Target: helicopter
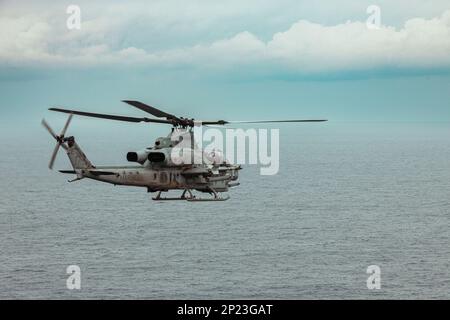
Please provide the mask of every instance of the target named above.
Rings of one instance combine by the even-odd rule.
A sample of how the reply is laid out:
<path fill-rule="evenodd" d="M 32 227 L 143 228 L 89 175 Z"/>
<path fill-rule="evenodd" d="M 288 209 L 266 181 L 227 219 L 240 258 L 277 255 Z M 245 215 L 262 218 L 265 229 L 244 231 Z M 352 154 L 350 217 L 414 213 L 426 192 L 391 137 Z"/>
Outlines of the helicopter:
<path fill-rule="evenodd" d="M 56 145 L 50 158 L 49 169 L 53 169 L 54 162 L 61 147 L 65 150 L 73 169 L 58 171 L 65 174 L 76 174 L 75 178 L 68 182 L 73 182 L 86 178 L 116 185 L 130 186 L 147 188 L 147 192 L 156 193 L 152 200 L 221 201 L 229 200 L 229 196 L 219 195 L 239 185 L 238 178 L 241 165 L 229 163 L 219 151 L 206 152 L 197 145 L 194 138 L 193 127 L 198 126 L 224 126 L 229 124 L 291 122 L 322 122 L 328 120 L 269 120 L 247 121 L 228 121 L 224 120 L 198 121 L 192 118 L 179 117 L 138 101 L 130 100 L 122 100 L 127 104 L 153 116 L 152 118 L 144 117 L 136 117 L 87 112 L 53 107 L 48 109 L 51 111 L 69 114 L 68 118 L 61 132 L 58 136 L 44 118 L 42 124 L 56 141 Z M 139 151 L 128 152 L 126 156 L 127 160 L 136 164 L 132 166 L 96 166 L 92 164 L 75 140 L 74 136 L 66 136 L 67 130 L 74 115 L 119 121 L 166 124 L 171 126 L 171 130 L 167 136 L 157 138 L 152 146 Z M 180 197 L 162 197 L 161 194 L 170 190 L 182 190 Z M 202 161 L 184 161 L 179 156 L 179 150 L 187 150 L 191 158 Z M 203 193 L 208 193 L 211 197 L 205 198 L 194 195 L 193 190 Z"/>

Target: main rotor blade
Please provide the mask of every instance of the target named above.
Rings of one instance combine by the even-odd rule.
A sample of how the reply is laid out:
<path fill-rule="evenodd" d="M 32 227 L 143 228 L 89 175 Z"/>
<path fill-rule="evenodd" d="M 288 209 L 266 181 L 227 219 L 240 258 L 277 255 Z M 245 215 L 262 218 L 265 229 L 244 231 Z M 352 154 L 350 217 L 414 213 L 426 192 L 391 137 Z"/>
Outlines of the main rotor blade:
<path fill-rule="evenodd" d="M 266 120 L 246 121 L 226 121 L 225 125 L 226 124 L 243 124 L 250 123 L 248 124 L 255 123 L 277 123 L 300 122 L 325 122 L 329 120 L 321 119 L 309 119 L 307 120 L 299 119 L 297 120 Z"/>
<path fill-rule="evenodd" d="M 53 166 L 59 149 L 60 145 L 60 144 L 58 141 L 57 143 L 52 154 L 49 164 L 49 169 L 53 169 Z"/>
<path fill-rule="evenodd" d="M 164 118 L 171 119 L 180 120 L 179 118 L 171 114 L 165 112 L 154 107 L 150 106 L 138 101 L 128 100 L 121 100 L 124 102 L 152 115 L 160 118 Z"/>
<path fill-rule="evenodd" d="M 60 134 L 60 137 L 64 137 L 68 127 L 70 123 L 73 116 L 73 113 L 71 113 L 68 118 L 68 120 L 67 120 L 63 129 Z"/>
<path fill-rule="evenodd" d="M 217 126 L 222 125 L 234 124 L 259 123 L 271 123 L 292 122 L 324 122 L 329 120 L 316 119 L 308 120 L 301 119 L 303 120 L 298 119 L 296 120 L 259 120 L 239 121 L 228 121 L 224 120 L 210 121 L 201 121 L 201 124 L 206 126 L 217 125 Z"/>
<path fill-rule="evenodd" d="M 141 118 L 125 116 L 112 115 L 96 113 L 87 112 L 72 110 L 57 108 L 49 108 L 49 110 L 59 112 L 90 117 L 106 119 L 113 120 L 121 121 L 138 123 L 141 122 L 148 122 L 159 123 L 172 124 L 172 122 L 167 120 L 157 119 Z"/>
<path fill-rule="evenodd" d="M 53 137 L 55 140 L 59 140 L 58 139 L 55 133 L 54 132 L 45 120 L 46 119 L 42 119 L 41 123 Z"/>
<path fill-rule="evenodd" d="M 201 121 L 201 124 L 204 125 L 225 125 L 229 123 L 228 121 L 222 120 L 212 121 L 208 121 L 204 120 L 206 121 Z"/>

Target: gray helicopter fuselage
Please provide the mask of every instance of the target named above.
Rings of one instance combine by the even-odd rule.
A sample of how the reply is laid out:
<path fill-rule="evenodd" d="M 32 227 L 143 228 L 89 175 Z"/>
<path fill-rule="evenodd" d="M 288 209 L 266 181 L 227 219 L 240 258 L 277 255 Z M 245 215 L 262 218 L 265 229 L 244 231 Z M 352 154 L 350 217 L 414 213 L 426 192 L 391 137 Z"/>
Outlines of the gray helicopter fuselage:
<path fill-rule="evenodd" d="M 231 187 L 237 185 L 238 173 L 240 166 L 234 165 L 224 162 L 220 164 L 201 164 L 179 165 L 165 165 L 172 162 L 165 162 L 154 163 L 147 159 L 138 166 L 101 166 L 97 167 L 92 164 L 75 141 L 75 138 L 69 136 L 66 147 L 66 151 L 74 170 L 63 170 L 64 173 L 74 173 L 78 176 L 76 180 L 87 178 L 116 185 L 146 187 L 150 192 L 161 191 L 166 191 L 174 189 L 193 189 L 208 192 L 213 189 L 217 192 L 226 192 Z M 155 152 L 160 153 L 169 148 L 148 148 L 144 151 L 148 154 Z M 199 153 L 199 149 L 191 150 Z"/>
<path fill-rule="evenodd" d="M 208 191 L 209 187 L 213 188 L 218 192 L 224 192 L 228 191 L 231 181 L 237 180 L 238 176 L 238 166 L 228 166 L 215 167 L 214 172 L 202 167 L 160 167 L 156 168 L 140 166 L 114 167 L 97 167 L 90 169 L 82 169 L 76 170 L 82 177 L 113 184 L 118 185 L 145 187 L 152 191 L 179 189 L 195 189 L 201 191 Z"/>

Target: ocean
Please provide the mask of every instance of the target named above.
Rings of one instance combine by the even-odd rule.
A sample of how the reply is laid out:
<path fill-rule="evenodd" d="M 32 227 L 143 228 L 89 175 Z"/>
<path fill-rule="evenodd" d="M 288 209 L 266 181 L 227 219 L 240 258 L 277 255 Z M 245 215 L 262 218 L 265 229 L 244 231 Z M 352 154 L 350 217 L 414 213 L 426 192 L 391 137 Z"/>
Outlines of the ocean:
<path fill-rule="evenodd" d="M 240 186 L 229 191 L 230 200 L 222 202 L 154 202 L 145 189 L 121 187 L 87 180 L 66 183 L 71 176 L 48 170 L 47 165 L 55 143 L 37 121 L 30 126 L 3 126 L 1 132 L 2 155 L 0 159 L 1 185 L 0 210 L 0 298 L 7 299 L 359 299 L 427 299 L 448 298 L 450 293 L 450 128 L 447 123 L 335 123 L 295 125 L 287 124 L 280 127 L 280 172 L 273 176 L 260 176 L 258 166 L 245 165 L 240 174 Z M 126 164 L 125 153 L 151 144 L 158 133 L 151 129 L 109 124 L 100 128 L 82 127 L 80 119 L 69 129 L 92 162 L 98 165 Z M 68 265 L 78 265 L 81 270 L 81 290 L 69 290 L 66 286 Z M 376 264 L 380 269 L 381 288 L 369 290 L 367 267 Z M 71 169 L 67 158 L 61 150 L 56 165 L 56 169 Z M 60 130 L 64 120 L 50 122 L 56 130 Z"/>

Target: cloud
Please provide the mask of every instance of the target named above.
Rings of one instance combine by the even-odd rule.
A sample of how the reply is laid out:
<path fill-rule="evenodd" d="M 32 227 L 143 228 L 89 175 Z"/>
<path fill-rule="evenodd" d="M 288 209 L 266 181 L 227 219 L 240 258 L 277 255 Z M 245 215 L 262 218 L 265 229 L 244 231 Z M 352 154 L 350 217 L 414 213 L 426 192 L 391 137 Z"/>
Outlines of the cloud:
<path fill-rule="evenodd" d="M 193 47 L 176 49 L 157 53 L 150 56 L 148 62 L 167 64 L 178 64 L 221 68 L 237 66 L 270 66 L 303 73 L 310 73 L 328 71 L 350 71 L 383 68 L 413 68 L 417 69 L 436 68 L 450 68 L 450 11 L 446 11 L 441 17 L 427 20 L 419 18 L 409 19 L 401 29 L 387 26 L 383 26 L 377 30 L 369 29 L 364 22 L 349 22 L 333 26 L 326 26 L 304 20 L 294 23 L 288 30 L 274 34 L 270 40 L 265 42 L 249 32 L 242 32 L 228 39 L 219 40 L 207 45 L 198 45 Z"/>
<path fill-rule="evenodd" d="M 405 23 L 404 27 L 398 30 L 392 27 L 384 26 L 377 30 L 368 29 L 365 23 L 359 22 L 350 22 L 334 26 L 325 26 L 305 21 L 300 21 L 291 26 L 287 31 L 275 34 L 267 44 L 268 57 L 285 65 L 299 70 L 308 71 L 343 70 L 354 70 L 393 67 L 400 68 L 450 67 L 450 11 L 446 11 L 441 17 L 429 20 L 417 18 L 409 20 Z"/>
<path fill-rule="evenodd" d="M 415 18 L 407 20 L 402 27 L 384 26 L 377 30 L 369 29 L 364 22 L 359 21 L 330 25 L 315 23 L 305 20 L 300 20 L 292 24 L 287 30 L 274 33 L 267 41 L 248 31 L 239 32 L 232 36 L 206 42 L 197 40 L 197 44 L 181 45 L 174 44 L 166 48 L 162 49 L 151 46 L 151 37 L 143 41 L 133 41 L 135 32 L 145 33 L 146 29 L 138 30 L 133 25 L 137 12 L 121 15 L 115 14 L 115 19 L 108 19 L 108 15 L 89 17 L 83 21 L 81 30 L 66 30 L 65 25 L 65 15 L 55 15 L 51 10 L 46 14 L 29 13 L 22 15 L 0 15 L 0 64 L 11 66 L 36 65 L 57 67 L 70 65 L 75 66 L 135 65 L 161 68 L 184 67 L 207 69 L 234 69 L 257 68 L 307 74 L 326 72 L 339 72 L 395 68 L 431 69 L 442 68 L 450 68 L 450 10 L 437 17 L 429 19 Z M 141 12 L 138 21 L 146 16 Z"/>

